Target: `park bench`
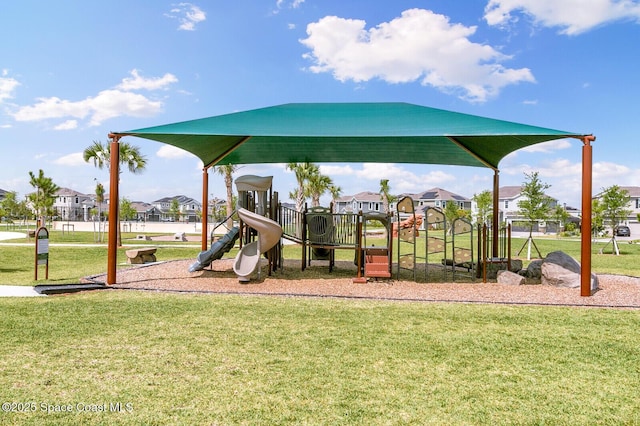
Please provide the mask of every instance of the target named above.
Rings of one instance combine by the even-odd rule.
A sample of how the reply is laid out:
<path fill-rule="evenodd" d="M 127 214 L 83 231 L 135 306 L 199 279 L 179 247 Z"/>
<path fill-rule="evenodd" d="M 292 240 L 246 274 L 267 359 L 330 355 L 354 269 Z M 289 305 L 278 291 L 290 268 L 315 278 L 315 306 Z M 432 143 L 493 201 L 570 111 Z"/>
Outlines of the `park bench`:
<path fill-rule="evenodd" d="M 152 247 L 147 248 L 140 248 L 127 250 L 126 253 L 128 260 L 128 264 L 142 264 L 156 261 L 156 258 L 155 254 L 158 248 Z"/>

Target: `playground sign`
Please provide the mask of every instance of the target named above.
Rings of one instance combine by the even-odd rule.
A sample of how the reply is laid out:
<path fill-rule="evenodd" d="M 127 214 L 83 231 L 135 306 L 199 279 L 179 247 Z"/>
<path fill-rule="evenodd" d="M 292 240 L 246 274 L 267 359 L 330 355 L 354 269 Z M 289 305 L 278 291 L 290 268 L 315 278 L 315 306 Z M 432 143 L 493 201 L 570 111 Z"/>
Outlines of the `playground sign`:
<path fill-rule="evenodd" d="M 39 279 L 38 278 L 38 265 L 46 265 L 46 279 L 48 279 L 49 259 L 48 260 L 49 252 L 49 232 L 46 227 L 41 227 L 37 229 L 35 236 L 36 236 L 35 271 L 35 280 Z"/>

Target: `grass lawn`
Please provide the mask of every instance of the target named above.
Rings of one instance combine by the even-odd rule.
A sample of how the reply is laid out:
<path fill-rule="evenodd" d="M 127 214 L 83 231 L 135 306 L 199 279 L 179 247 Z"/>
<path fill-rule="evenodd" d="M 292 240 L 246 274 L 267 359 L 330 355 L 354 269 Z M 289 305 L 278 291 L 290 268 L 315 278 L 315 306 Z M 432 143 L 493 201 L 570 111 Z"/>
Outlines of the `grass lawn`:
<path fill-rule="evenodd" d="M 3 402 L 30 403 L 31 412 L 0 412 L 0 424 L 66 425 L 87 424 L 364 424 L 640 424 L 640 367 L 638 312 L 622 310 L 406 303 L 285 298 L 159 294 L 115 291 L 101 291 L 48 298 L 1 299 L 0 398 Z M 70 405 L 71 413 L 45 412 Z M 106 408 L 106 412 L 82 412 L 78 410 Z"/>

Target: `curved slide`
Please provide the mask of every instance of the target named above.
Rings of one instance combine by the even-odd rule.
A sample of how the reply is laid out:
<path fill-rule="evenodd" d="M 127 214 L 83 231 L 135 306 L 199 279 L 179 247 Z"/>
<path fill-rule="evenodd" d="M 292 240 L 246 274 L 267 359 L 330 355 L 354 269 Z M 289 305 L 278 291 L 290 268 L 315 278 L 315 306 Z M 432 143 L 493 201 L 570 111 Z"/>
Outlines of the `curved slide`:
<path fill-rule="evenodd" d="M 251 274 L 255 271 L 259 264 L 261 254 L 269 250 L 278 243 L 283 233 L 282 229 L 278 223 L 270 219 L 240 207 L 238 214 L 242 221 L 258 232 L 258 240 L 243 246 L 236 256 L 233 268 L 240 282 L 249 282 Z"/>

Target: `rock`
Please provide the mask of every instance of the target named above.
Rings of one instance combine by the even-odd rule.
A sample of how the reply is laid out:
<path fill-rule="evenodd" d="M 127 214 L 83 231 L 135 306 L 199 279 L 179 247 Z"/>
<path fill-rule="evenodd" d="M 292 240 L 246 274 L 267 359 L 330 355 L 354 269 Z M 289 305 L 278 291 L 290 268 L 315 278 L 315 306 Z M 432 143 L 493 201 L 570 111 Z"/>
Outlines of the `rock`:
<path fill-rule="evenodd" d="M 537 259 L 532 261 L 531 261 L 527 268 L 520 271 L 520 275 L 530 279 L 537 280 L 541 279 L 542 273 L 541 268 L 543 260 Z"/>
<path fill-rule="evenodd" d="M 510 271 L 514 273 L 517 273 L 523 269 L 523 264 L 522 260 L 518 259 L 511 259 L 511 264 Z"/>
<path fill-rule="evenodd" d="M 174 241 L 187 241 L 187 238 L 185 233 L 183 232 L 179 232 L 175 234 L 174 235 Z"/>
<path fill-rule="evenodd" d="M 542 284 L 545 284 L 559 287 L 578 288 L 581 286 L 581 266 L 577 261 L 565 253 L 560 251 L 556 251 L 548 254 L 542 263 L 541 269 L 542 275 Z M 591 291 L 598 289 L 598 281 L 596 275 L 591 273 Z"/>
<path fill-rule="evenodd" d="M 512 285 L 524 285 L 525 278 L 516 273 L 510 271 L 502 270 L 497 272 L 497 283 L 501 284 Z"/>

